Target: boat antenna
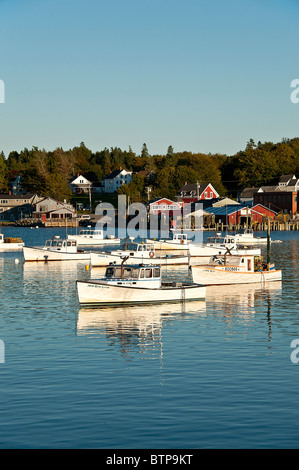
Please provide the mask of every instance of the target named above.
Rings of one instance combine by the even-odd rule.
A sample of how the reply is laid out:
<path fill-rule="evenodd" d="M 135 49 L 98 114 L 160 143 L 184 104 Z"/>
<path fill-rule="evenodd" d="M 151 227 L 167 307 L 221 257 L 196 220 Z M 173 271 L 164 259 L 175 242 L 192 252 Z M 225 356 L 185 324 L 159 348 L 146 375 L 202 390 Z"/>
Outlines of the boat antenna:
<path fill-rule="evenodd" d="M 267 234 L 267 265 L 268 271 L 270 268 L 270 260 L 271 256 L 270 249 L 270 218 L 268 217 Z"/>

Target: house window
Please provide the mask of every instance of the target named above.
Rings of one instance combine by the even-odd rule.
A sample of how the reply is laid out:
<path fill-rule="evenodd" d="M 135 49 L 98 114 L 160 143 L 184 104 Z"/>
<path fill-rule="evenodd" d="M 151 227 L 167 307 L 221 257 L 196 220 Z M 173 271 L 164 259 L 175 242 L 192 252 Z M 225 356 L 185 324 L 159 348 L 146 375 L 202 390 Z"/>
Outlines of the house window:
<path fill-rule="evenodd" d="M 204 193 L 205 200 L 206 199 L 208 198 L 208 194 L 206 190 Z"/>

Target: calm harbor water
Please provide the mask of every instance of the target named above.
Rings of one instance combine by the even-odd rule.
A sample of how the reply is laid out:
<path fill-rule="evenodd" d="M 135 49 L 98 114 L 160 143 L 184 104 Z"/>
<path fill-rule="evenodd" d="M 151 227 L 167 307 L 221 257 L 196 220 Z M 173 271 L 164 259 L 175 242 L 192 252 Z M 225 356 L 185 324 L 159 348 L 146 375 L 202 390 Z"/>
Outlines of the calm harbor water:
<path fill-rule="evenodd" d="M 0 338 L 5 346 L 5 362 L 0 364 L 0 448 L 193 449 L 204 448 L 294 448 L 298 446 L 299 398 L 298 389 L 299 365 L 291 360 L 291 341 L 299 337 L 299 305 L 298 284 L 299 232 L 273 232 L 272 238 L 284 241 L 272 244 L 272 259 L 283 271 L 283 281 L 263 289 L 259 286 L 208 288 L 206 301 L 174 305 L 94 310 L 81 310 L 77 302 L 75 281 L 96 275 L 95 270 L 87 271 L 84 263 L 23 263 L 22 253 L 0 254 Z M 65 230 L 3 228 L 2 232 L 8 236 L 21 236 L 27 245 L 41 245 L 53 234 L 65 235 Z M 173 277 L 188 276 L 187 267 L 167 269 L 166 275 Z"/>

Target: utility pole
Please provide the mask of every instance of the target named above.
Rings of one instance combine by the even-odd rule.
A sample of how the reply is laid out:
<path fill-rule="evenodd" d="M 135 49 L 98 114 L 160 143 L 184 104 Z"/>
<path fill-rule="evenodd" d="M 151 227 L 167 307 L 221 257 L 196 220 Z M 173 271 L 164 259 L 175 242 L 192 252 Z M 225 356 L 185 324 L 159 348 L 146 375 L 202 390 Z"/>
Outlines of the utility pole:
<path fill-rule="evenodd" d="M 90 209 L 90 213 L 92 213 L 92 209 L 91 196 L 91 184 L 89 184 L 89 197 Z"/>

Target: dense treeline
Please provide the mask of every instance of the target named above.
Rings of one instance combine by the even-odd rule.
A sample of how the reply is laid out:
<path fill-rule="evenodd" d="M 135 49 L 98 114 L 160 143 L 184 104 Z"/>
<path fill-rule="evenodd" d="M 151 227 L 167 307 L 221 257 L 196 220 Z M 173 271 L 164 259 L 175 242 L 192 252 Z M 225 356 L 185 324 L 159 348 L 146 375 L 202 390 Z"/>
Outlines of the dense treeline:
<path fill-rule="evenodd" d="M 165 155 L 150 155 L 145 143 L 137 156 L 130 147 L 125 151 L 118 148 L 104 149 L 93 153 L 83 142 L 78 146 L 68 150 L 58 148 L 53 151 L 48 151 L 34 147 L 30 151 L 26 148 L 20 152 L 12 151 L 6 158 L 2 151 L 0 155 L 0 193 L 9 192 L 10 182 L 17 175 L 21 175 L 23 188 L 28 192 L 53 197 L 60 200 L 65 199 L 70 200 L 71 196 L 69 185 L 70 180 L 78 174 L 82 174 L 94 183 L 100 183 L 102 178 L 112 171 L 121 167 L 134 172 L 133 181 L 127 186 L 120 188 L 119 192 L 126 194 L 133 200 L 139 201 L 147 199 L 147 188 L 151 188 L 150 198 L 163 196 L 173 198 L 183 184 L 199 182 L 210 182 L 222 196 L 226 195 L 234 197 L 245 187 L 275 184 L 281 174 L 299 173 L 299 138 L 285 139 L 278 143 L 266 142 L 256 144 L 251 138 L 245 149 L 232 156 L 221 154 L 207 154 L 187 152 L 174 152 L 173 146 L 169 146 Z"/>

